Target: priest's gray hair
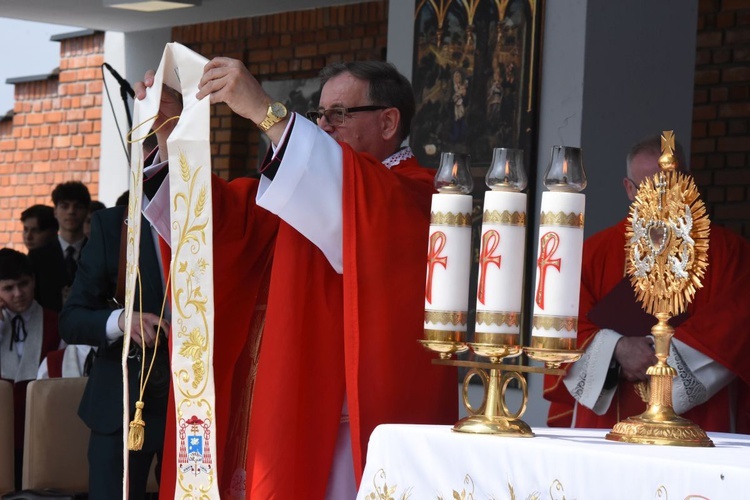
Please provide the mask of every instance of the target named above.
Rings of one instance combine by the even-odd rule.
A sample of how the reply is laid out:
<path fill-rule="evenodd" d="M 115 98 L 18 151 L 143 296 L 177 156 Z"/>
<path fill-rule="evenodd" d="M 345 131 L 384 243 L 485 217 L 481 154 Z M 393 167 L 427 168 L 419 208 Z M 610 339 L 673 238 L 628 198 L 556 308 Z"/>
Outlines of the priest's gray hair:
<path fill-rule="evenodd" d="M 661 134 L 656 134 L 645 138 L 632 145 L 627 156 L 626 164 L 627 166 L 627 175 L 629 179 L 632 175 L 631 168 L 631 161 L 638 155 L 642 153 L 652 154 L 658 157 L 661 156 Z M 677 170 L 684 173 L 689 174 L 690 169 L 686 159 L 682 145 L 677 140 L 675 143 L 675 154 L 678 164 Z"/>
<path fill-rule="evenodd" d="M 402 142 L 409 134 L 412 120 L 416 107 L 414 93 L 411 83 L 390 63 L 379 61 L 355 61 L 353 62 L 340 62 L 331 64 L 322 69 L 319 74 L 322 87 L 330 79 L 343 73 L 349 73 L 356 78 L 369 82 L 369 95 L 370 103 L 355 103 L 350 105 L 363 105 L 367 104 L 388 106 L 397 108 L 400 113 L 399 138 Z"/>

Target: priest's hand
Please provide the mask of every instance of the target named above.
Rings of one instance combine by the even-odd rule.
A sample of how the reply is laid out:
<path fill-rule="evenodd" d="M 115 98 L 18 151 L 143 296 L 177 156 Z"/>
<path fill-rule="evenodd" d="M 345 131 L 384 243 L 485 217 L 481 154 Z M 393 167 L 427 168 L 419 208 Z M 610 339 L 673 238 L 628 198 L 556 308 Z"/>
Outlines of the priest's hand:
<path fill-rule="evenodd" d="M 623 337 L 616 343 L 614 354 L 615 358 L 621 367 L 621 374 L 627 380 L 633 382 L 647 380 L 646 370 L 658 361 L 654 353 L 653 340 L 648 337 Z"/>
<path fill-rule="evenodd" d="M 211 104 L 221 102 L 226 103 L 234 112 L 258 124 L 262 122 L 266 117 L 269 105 L 273 100 L 263 89 L 258 81 L 249 71 L 241 61 L 223 57 L 216 57 L 206 64 L 203 75 L 198 85 L 199 91 L 196 96 L 199 100 L 209 95 Z M 276 145 L 281 138 L 287 119 L 280 121 L 284 126 L 273 126 L 265 133 Z"/>
<path fill-rule="evenodd" d="M 153 347 L 156 337 L 160 331 L 168 332 L 169 328 L 169 323 L 163 318 L 159 324 L 159 316 L 152 313 L 140 313 L 135 310 L 132 322 L 130 334 L 132 340 L 142 347 L 145 341 L 146 347 Z M 118 319 L 118 325 L 121 331 L 125 331 L 124 314 L 123 310 Z"/>

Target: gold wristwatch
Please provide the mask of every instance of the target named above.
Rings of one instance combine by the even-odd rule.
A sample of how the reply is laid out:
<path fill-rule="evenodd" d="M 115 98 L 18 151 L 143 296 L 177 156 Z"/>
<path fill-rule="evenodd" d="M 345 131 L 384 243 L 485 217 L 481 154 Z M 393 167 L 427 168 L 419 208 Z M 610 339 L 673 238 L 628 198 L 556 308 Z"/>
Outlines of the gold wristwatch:
<path fill-rule="evenodd" d="M 264 120 L 257 125 L 263 132 L 267 131 L 274 125 L 286 117 L 288 113 L 287 108 L 282 103 L 277 101 L 278 102 L 272 102 L 268 107 L 267 114 Z"/>

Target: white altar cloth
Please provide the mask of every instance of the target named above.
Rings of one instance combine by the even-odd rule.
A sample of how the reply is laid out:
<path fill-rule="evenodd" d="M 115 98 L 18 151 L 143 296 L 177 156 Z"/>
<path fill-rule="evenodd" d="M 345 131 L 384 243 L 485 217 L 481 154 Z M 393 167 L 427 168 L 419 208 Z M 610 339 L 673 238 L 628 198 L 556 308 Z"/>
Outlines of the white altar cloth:
<path fill-rule="evenodd" d="M 452 432 L 450 426 L 380 425 L 371 435 L 363 477 L 357 500 L 485 499 L 502 500 L 544 499 L 611 500 L 622 499 L 699 500 L 750 499 L 750 435 L 708 433 L 716 448 L 697 448 L 630 444 L 607 441 L 604 437 L 608 430 L 535 428 L 535 438 L 510 438 Z"/>

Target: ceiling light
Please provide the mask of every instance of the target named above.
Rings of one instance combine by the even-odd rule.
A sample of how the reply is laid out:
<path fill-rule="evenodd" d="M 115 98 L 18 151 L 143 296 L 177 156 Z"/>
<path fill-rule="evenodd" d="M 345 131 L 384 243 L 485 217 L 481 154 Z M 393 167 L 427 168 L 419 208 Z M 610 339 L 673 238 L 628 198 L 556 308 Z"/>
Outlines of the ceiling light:
<path fill-rule="evenodd" d="M 104 0 L 104 6 L 109 7 L 146 12 L 153 12 L 199 6 L 201 0 Z"/>

